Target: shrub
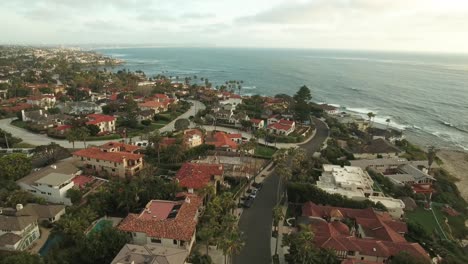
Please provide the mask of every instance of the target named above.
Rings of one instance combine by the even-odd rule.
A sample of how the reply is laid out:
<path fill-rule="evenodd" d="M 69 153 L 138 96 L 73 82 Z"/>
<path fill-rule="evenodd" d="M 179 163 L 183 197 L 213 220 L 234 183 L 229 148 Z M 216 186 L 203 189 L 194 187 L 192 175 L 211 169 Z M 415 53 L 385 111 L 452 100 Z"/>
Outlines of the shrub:
<path fill-rule="evenodd" d="M 149 126 L 151 124 L 151 120 L 143 120 L 142 119 L 141 124 L 145 126 Z"/>

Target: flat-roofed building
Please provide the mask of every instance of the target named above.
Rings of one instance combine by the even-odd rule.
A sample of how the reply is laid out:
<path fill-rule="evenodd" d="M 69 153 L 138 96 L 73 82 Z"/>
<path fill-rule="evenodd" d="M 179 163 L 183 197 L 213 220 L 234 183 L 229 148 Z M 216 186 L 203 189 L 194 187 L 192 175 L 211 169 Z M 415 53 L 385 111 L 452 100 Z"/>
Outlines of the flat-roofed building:
<path fill-rule="evenodd" d="M 33 172 L 27 176 L 16 181 L 20 188 L 29 192 L 38 197 L 44 198 L 48 202 L 68 205 L 72 205 L 70 198 L 66 197 L 66 194 L 69 189 L 73 188 L 74 184 L 72 180 L 75 176 L 80 174 L 81 172 L 71 159 L 67 159 L 52 165 Z"/>
<path fill-rule="evenodd" d="M 404 204 L 400 199 L 395 199 L 391 197 L 386 197 L 380 192 L 373 189 L 374 182 L 367 172 L 358 167 L 346 166 L 342 167 L 337 165 L 324 164 L 322 174 L 317 182 L 317 187 L 318 187 L 327 192 L 333 194 L 339 194 L 355 200 L 363 200 L 368 199 L 376 203 L 379 202 L 386 206 L 390 214 L 395 218 L 401 218 L 403 214 Z"/>

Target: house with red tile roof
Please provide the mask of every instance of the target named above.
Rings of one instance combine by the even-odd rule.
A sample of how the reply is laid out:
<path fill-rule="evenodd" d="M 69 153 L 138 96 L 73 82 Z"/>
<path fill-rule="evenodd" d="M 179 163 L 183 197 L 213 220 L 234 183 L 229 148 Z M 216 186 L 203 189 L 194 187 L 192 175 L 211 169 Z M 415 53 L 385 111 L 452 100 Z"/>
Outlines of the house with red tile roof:
<path fill-rule="evenodd" d="M 53 95 L 38 95 L 36 96 L 31 96 L 27 98 L 27 103 L 35 106 L 42 107 L 51 107 L 55 105 L 56 101 L 56 97 Z"/>
<path fill-rule="evenodd" d="M 194 193 L 195 190 L 198 190 L 210 185 L 214 187 L 215 192 L 219 184 L 223 182 L 224 168 L 222 164 L 215 164 L 193 163 L 188 162 L 183 164 L 183 165 L 176 175 L 176 179 L 181 187 L 186 188 L 189 193 Z"/>
<path fill-rule="evenodd" d="M 150 201 L 139 214 L 130 214 L 119 224 L 117 228 L 122 231 L 130 233 L 132 237 L 132 243 L 140 245 L 157 246 L 172 248 L 186 249 L 190 251 L 195 241 L 196 227 L 199 215 L 199 209 L 202 204 L 202 199 L 196 195 L 190 194 L 185 194 L 185 199 L 177 201 L 155 200 Z"/>
<path fill-rule="evenodd" d="M 91 147 L 74 152 L 73 156 L 85 170 L 99 174 L 122 177 L 129 177 L 138 173 L 143 167 L 143 155 L 135 153 L 139 149 L 137 146 L 116 142 L 109 142 L 101 146 L 95 147 Z"/>
<path fill-rule="evenodd" d="M 205 141 L 206 144 L 210 145 L 214 145 L 216 149 L 224 151 L 232 152 L 236 152 L 240 150 L 238 144 L 242 142 L 242 135 L 240 134 L 230 134 L 220 131 L 214 131 L 212 132 L 208 132 Z"/>
<path fill-rule="evenodd" d="M 7 105 L 2 106 L 1 109 L 6 112 L 14 113 L 34 108 L 34 106 L 30 104 L 26 103 L 22 103 L 21 102 L 17 103 L 11 103 Z"/>
<path fill-rule="evenodd" d="M 415 243 L 407 242 L 403 235 L 408 231 L 405 223 L 398 220 L 394 220 L 387 212 L 377 212 L 371 208 L 359 209 L 342 208 L 329 206 L 323 206 L 317 205 L 311 202 L 306 202 L 302 208 L 302 216 L 297 221 L 310 226 L 315 235 L 313 244 L 318 247 L 335 251 L 338 257 L 342 259 L 358 260 L 363 261 L 385 263 L 388 259 L 402 251 L 404 251 L 418 258 L 429 260 L 429 256 L 419 244 Z"/>
<path fill-rule="evenodd" d="M 156 94 L 153 96 L 148 98 L 143 102 L 138 104 L 138 107 L 142 110 L 152 110 L 156 113 L 164 112 L 168 111 L 168 107 L 172 104 L 177 103 L 178 100 L 175 98 L 170 98 L 168 95 L 164 94 Z"/>
<path fill-rule="evenodd" d="M 196 129 L 188 129 L 184 131 L 183 140 L 184 147 L 188 149 L 198 146 L 203 144 L 204 140 L 203 138 L 203 134 L 200 130 Z"/>
<path fill-rule="evenodd" d="M 280 135 L 284 135 L 286 136 L 292 133 L 295 129 L 295 121 L 288 120 L 284 119 L 281 119 L 276 122 L 269 124 L 271 123 L 269 123 L 267 128 L 268 132 L 273 134 Z"/>
<path fill-rule="evenodd" d="M 260 129 L 264 128 L 265 124 L 264 120 L 260 119 L 251 118 L 250 121 L 252 123 L 252 127 L 255 129 Z"/>
<path fill-rule="evenodd" d="M 87 115 L 88 122 L 87 120 L 86 124 L 89 125 L 95 125 L 99 127 L 101 135 L 103 133 L 111 133 L 115 132 L 116 126 L 116 118 L 112 116 L 100 114 L 89 114 L 91 115 Z"/>
<path fill-rule="evenodd" d="M 160 146 L 161 149 L 164 149 L 172 145 L 176 144 L 177 140 L 176 138 L 163 137 L 161 141 L 159 146 Z"/>

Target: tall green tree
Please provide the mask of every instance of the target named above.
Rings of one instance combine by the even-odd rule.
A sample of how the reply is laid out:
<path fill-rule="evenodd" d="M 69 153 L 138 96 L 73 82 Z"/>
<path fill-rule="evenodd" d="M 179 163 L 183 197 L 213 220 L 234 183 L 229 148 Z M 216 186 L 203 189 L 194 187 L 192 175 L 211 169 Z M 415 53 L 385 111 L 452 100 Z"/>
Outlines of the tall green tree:
<path fill-rule="evenodd" d="M 182 118 L 177 120 L 176 121 L 174 125 L 175 130 L 180 131 L 182 131 L 188 128 L 190 124 L 190 121 L 187 119 Z"/>
<path fill-rule="evenodd" d="M 88 128 L 86 127 L 75 127 L 77 128 L 72 128 L 72 130 L 77 130 L 73 133 L 76 133 L 78 139 L 82 141 L 83 141 L 84 147 L 85 148 L 87 147 L 86 142 L 90 135 L 90 132 Z"/>
<path fill-rule="evenodd" d="M 376 115 L 372 112 L 370 112 L 367 114 L 369 121 L 369 126 L 372 127 L 373 123 L 373 121 Z"/>
<path fill-rule="evenodd" d="M 39 255 L 35 254 L 34 255 L 27 252 L 8 252 L 10 253 L 5 253 L 1 256 L 0 260 L 0 264 L 44 264 L 44 260 Z"/>
<path fill-rule="evenodd" d="M 300 88 L 297 92 L 293 97 L 296 102 L 302 102 L 300 101 L 309 102 L 312 98 L 311 92 L 310 89 L 306 86 L 304 85 L 300 87 Z"/>
<path fill-rule="evenodd" d="M 273 224 L 275 228 L 276 234 L 275 253 L 276 256 L 278 253 L 279 235 L 280 231 L 279 228 L 279 224 L 285 216 L 282 208 L 280 205 L 278 205 L 273 208 Z"/>
<path fill-rule="evenodd" d="M 83 254 L 79 254 L 80 258 L 80 263 L 86 264 L 103 263 L 110 263 L 115 256 L 126 243 L 130 241 L 130 237 L 126 234 L 112 227 L 111 223 L 105 223 L 100 231 L 92 231 L 85 239 L 81 240 L 78 246 L 78 252 L 81 252 Z"/>
<path fill-rule="evenodd" d="M 25 155 L 21 153 L 13 153 L 0 158 L 0 179 L 7 180 L 15 181 L 25 176 L 31 172 L 32 168 L 31 160 Z"/>
<path fill-rule="evenodd" d="M 149 142 L 152 143 L 153 148 L 157 151 L 158 164 L 160 164 L 160 145 L 162 141 L 162 138 L 159 132 L 159 130 L 155 130 L 149 137 Z"/>
<path fill-rule="evenodd" d="M 220 246 L 223 251 L 223 253 L 225 257 L 225 264 L 228 264 L 228 258 L 230 263 L 232 263 L 232 257 L 240 252 L 240 250 L 244 247 L 245 243 L 240 232 L 236 226 L 235 228 L 226 232 L 222 239 L 220 243 Z"/>
<path fill-rule="evenodd" d="M 75 143 L 78 139 L 79 140 L 78 130 L 74 129 L 72 129 L 67 133 L 66 138 L 70 144 L 71 142 L 72 144 L 72 148 L 75 149 Z"/>
<path fill-rule="evenodd" d="M 434 161 L 436 157 L 437 152 L 438 150 L 434 147 L 436 146 L 430 146 L 429 145 L 427 154 L 428 162 L 428 170 L 430 170 Z"/>

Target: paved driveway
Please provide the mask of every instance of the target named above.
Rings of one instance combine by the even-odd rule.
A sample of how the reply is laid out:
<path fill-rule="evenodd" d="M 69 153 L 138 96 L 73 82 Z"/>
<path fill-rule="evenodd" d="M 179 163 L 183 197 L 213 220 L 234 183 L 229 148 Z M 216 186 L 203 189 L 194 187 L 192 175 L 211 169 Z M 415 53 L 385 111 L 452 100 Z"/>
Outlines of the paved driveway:
<path fill-rule="evenodd" d="M 234 257 L 234 264 L 264 264 L 271 263 L 271 238 L 272 216 L 272 211 L 276 203 L 276 197 L 279 180 L 279 176 L 274 171 L 271 176 L 264 181 L 264 186 L 258 195 L 252 207 L 243 211 L 239 224 L 239 228 L 243 232 L 246 243 L 239 255 Z M 315 136 L 309 141 L 299 146 L 307 150 L 311 154 L 320 150 L 322 144 L 327 138 L 329 134 L 329 129 L 325 123 L 318 119 L 314 119 L 317 129 Z"/>
<path fill-rule="evenodd" d="M 66 148 L 71 148 L 74 146 L 66 140 L 52 139 L 43 134 L 36 134 L 21 128 L 11 125 L 11 121 L 15 119 L 13 118 L 9 119 L 4 119 L 0 120 L 0 128 L 12 134 L 13 136 L 18 137 L 23 139 L 23 142 L 35 145 L 45 145 L 54 142 Z M 194 116 L 198 110 L 205 109 L 205 105 L 198 101 L 194 101 L 188 100 L 193 104 L 189 110 L 159 130 L 162 132 L 169 131 L 173 131 L 175 122 L 179 119 L 184 118 L 188 119 L 190 116 Z M 97 141 L 93 141 L 87 142 L 88 144 L 101 145 L 113 140 L 101 140 Z M 84 147 L 84 143 L 80 141 L 75 142 L 75 147 L 79 148 Z M 141 140 L 139 136 L 132 138 L 133 142 Z"/>

